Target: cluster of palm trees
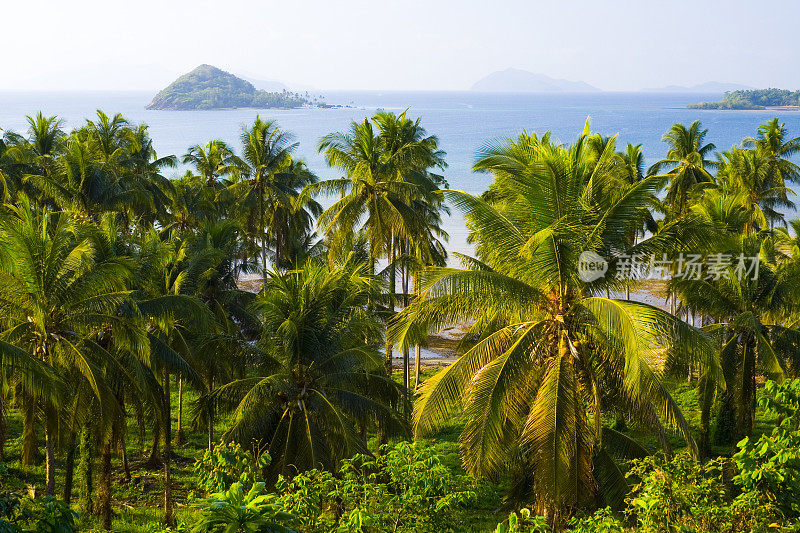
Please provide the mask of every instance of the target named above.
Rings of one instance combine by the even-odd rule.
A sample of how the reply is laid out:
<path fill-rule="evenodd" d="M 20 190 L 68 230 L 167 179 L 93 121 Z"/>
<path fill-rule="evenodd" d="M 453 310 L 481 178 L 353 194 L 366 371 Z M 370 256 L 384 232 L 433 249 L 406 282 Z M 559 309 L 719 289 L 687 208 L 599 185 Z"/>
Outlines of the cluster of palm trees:
<path fill-rule="evenodd" d="M 163 469 L 164 522 L 174 523 L 172 445 L 184 442 L 186 430 L 206 432 L 209 448 L 214 447 L 216 421 L 225 416 L 223 438 L 261 447 L 273 456 L 268 478 L 316 467 L 334 468 L 339 460 L 367 450 L 367 435 L 378 431 L 387 437 L 407 433 L 407 390 L 390 378 L 381 349 L 385 326 L 399 300 L 408 304 L 411 282 L 425 265 L 443 264 L 442 198 L 436 192 L 445 182 L 432 171 L 445 165 L 437 140 L 405 114 L 379 113 L 343 134 L 331 134 L 318 147 L 344 177 L 323 183 L 293 153 L 297 146 L 289 133 L 260 117 L 242 129 L 240 154 L 220 139 L 190 148 L 182 159 L 186 174 L 169 180 L 164 172 L 178 166 L 177 156 L 158 157 L 146 127 L 99 111 L 96 118 L 69 132 L 57 117 L 31 116 L 26 133 L 5 132 L 0 145 L 0 383 L 0 462 L 10 437 L 5 423 L 12 408 L 20 414 L 23 430 L 19 438 L 21 467 L 45 461 L 45 492 L 71 503 L 77 491 L 82 509 L 99 516 L 104 528 L 111 529 L 114 462 L 118 462 L 120 479 L 130 481 L 132 468 Z M 241 290 L 242 275 L 260 273 L 258 293 Z M 199 399 L 190 405 L 191 425 L 183 420 L 185 388 L 193 389 Z M 325 211 L 315 197 L 331 191 L 341 196 Z M 142 449 L 137 462 L 129 451 L 136 436 Z"/>
<path fill-rule="evenodd" d="M 471 325 L 461 358 L 423 384 L 413 412 L 413 432 L 420 437 L 451 421 L 452 414 L 464 411 L 467 421 L 460 438 L 463 465 L 472 474 L 494 478 L 512 475 L 512 496 L 531 502 L 556 525 L 577 508 L 600 498 L 611 506 L 622 507 L 628 487 L 621 461 L 647 453 L 646 449 L 618 430 L 623 421 L 653 433 L 666 454 L 672 453 L 667 431 L 676 430 L 697 458 L 709 455 L 713 418 L 717 445 L 730 446 L 753 431 L 757 378 L 798 374 L 800 279 L 797 234 L 800 222 L 794 219 L 788 232 L 780 208 L 793 208 L 787 184 L 800 182 L 800 169 L 790 159 L 800 148 L 800 138 L 791 139 L 776 118 L 758 128 L 757 136 L 711 160 L 715 146 L 706 142 L 700 123 L 673 126 L 663 139 L 669 146 L 668 155 L 645 172 L 641 147 L 629 145 L 618 153 L 614 139 L 591 134 L 588 125 L 573 144 L 556 144 L 550 137 L 525 134 L 487 147 L 478 157 L 474 170 L 493 174 L 494 184 L 480 197 L 456 191 L 443 191 L 447 201 L 463 211 L 478 257 L 464 259 L 464 268 L 432 267 L 425 270 L 420 294 L 391 322 L 389 335 L 399 342 L 458 322 Z M 677 257 L 682 252 L 759 258 L 759 275 L 738 275 L 736 260 L 714 276 L 687 277 L 674 270 L 661 289 L 667 296 L 663 309 L 636 301 L 636 282 L 613 274 L 626 256 Z M 695 435 L 662 381 L 664 371 L 690 380 L 697 388 L 702 413 L 699 435 Z M 580 255 L 589 250 L 608 260 L 608 274 L 587 282 L 579 274 Z"/>
<path fill-rule="evenodd" d="M 206 432 L 209 449 L 214 447 L 216 422 L 224 416 L 224 438 L 269 451 L 273 460 L 264 474 L 268 480 L 316 467 L 334 469 L 341 459 L 367 450 L 368 437 L 424 436 L 462 412 L 467 420 L 460 439 L 464 469 L 477 476 L 511 479 L 511 497 L 534 503 L 554 524 L 589 501 L 621 506 L 629 489 L 621 461 L 649 451 L 620 430 L 627 422 L 652 433 L 667 455 L 673 429 L 698 458 L 710 454 L 712 442 L 726 447 L 753 431 L 757 379 L 798 373 L 800 346 L 800 220 L 787 221 L 781 210 L 792 208 L 790 184 L 800 181 L 800 169 L 790 160 L 800 147 L 777 119 L 760 126 L 756 136 L 716 156 L 699 123 L 673 126 L 666 136 L 668 155 L 646 171 L 641 145 L 617 150 L 616 139 L 590 133 L 589 123 L 572 145 L 526 133 L 485 147 L 473 167 L 495 179 L 480 197 L 449 189 L 440 173 L 447 166 L 437 139 L 407 115 L 382 112 L 321 139 L 318 149 L 342 177 L 321 182 L 294 153 L 298 144 L 276 124 L 259 118 L 242 129 L 240 153 L 219 139 L 189 149 L 180 161 L 190 170 L 174 180 L 163 175 L 179 158 L 157 156 L 146 127 L 100 113 L 70 133 L 56 117 L 31 116 L 27 133 L 6 132 L 0 144 L 0 379 L 0 461 L 7 438 L 6 415 L 14 408 L 22 420 L 20 464 L 46 463 L 45 492 L 56 495 L 56 464 L 63 464 L 62 498 L 69 503 L 77 490 L 83 508 L 111 527 L 113 461 L 126 480 L 134 467 L 163 469 L 164 522 L 173 523 L 172 444 L 184 442 L 186 430 Z M 722 275 L 687 278 L 675 271 L 662 288 L 668 309 L 637 302 L 637 281 L 611 275 L 625 257 L 675 255 L 686 252 L 760 258 L 758 276 L 737 276 L 733 264 Z M 455 324 L 468 324 L 461 358 L 420 385 L 419 348 L 427 334 Z M 463 210 L 476 257 L 458 254 L 463 268 L 448 267 L 442 218 L 450 205 Z M 668 372 L 696 385 L 701 410 L 699 434 L 695 434 L 661 379 Z M 609 274 L 587 282 L 580 276 L 580 256 L 589 250 L 609 261 Z M 185 387 L 196 392 L 190 425 L 183 420 Z M 393 349 L 402 350 L 402 380 L 392 379 Z M 131 436 L 140 441 L 139 465 L 128 460 Z M 241 290 L 245 274 L 258 274 L 258 291 Z M 327 210 L 316 200 L 323 194 L 334 198 Z M 416 372 L 410 369 L 410 349 L 416 348 Z"/>

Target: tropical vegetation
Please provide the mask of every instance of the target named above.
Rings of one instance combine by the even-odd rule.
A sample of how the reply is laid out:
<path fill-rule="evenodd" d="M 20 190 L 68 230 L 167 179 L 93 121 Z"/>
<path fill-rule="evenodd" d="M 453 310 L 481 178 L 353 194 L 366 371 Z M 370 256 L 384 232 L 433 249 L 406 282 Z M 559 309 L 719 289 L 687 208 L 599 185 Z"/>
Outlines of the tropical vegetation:
<path fill-rule="evenodd" d="M 175 155 L 158 155 L 147 126 L 100 111 L 77 128 L 42 113 L 29 117 L 26 131 L 4 131 L 0 151 L 0 531 L 627 531 L 791 531 L 800 517 L 800 379 L 800 221 L 792 217 L 792 187 L 800 178 L 794 158 L 800 145 L 775 118 L 738 145 L 719 153 L 700 123 L 675 124 L 664 134 L 665 153 L 648 168 L 642 148 L 584 129 L 570 142 L 558 142 L 547 132 L 493 141 L 477 154 L 473 168 L 493 179 L 480 196 L 448 188 L 446 155 L 419 117 L 382 111 L 321 138 L 317 148 L 338 178 L 323 180 L 300 157 L 291 133 L 260 117 L 243 126 L 239 142 L 211 139 Z M 457 357 L 444 369 L 422 364 L 421 350 L 439 331 L 463 327 Z M 473 254 L 448 252 L 444 218 L 453 208 L 463 215 Z"/>

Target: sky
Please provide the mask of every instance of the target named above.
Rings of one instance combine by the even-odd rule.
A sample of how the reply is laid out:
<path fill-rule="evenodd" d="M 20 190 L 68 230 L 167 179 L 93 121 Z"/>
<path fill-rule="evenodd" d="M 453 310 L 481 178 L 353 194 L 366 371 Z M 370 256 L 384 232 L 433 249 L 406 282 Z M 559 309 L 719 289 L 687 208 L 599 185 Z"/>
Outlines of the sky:
<path fill-rule="evenodd" d="M 605 90 L 622 91 L 669 85 L 693 85 L 708 81 L 733 82 L 759 87 L 800 88 L 800 2 L 789 0 L 759 2 L 736 0 L 605 0 L 332 0 L 70 0 L 0 0 L 0 17 L 3 21 L 3 61 L 0 67 L 0 90 L 125 90 L 158 89 L 202 62 L 242 75 L 323 89 L 360 90 L 464 90 L 490 72 L 513 67 L 560 78 L 584 81 Z"/>

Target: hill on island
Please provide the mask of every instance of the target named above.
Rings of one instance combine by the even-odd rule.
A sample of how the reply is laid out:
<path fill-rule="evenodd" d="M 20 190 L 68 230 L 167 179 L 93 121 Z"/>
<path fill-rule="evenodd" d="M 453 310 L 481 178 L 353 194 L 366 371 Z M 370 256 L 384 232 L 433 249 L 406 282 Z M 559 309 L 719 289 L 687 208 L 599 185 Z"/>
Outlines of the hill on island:
<path fill-rule="evenodd" d="M 770 107 L 783 107 L 788 106 L 795 107 L 800 106 L 800 91 L 794 91 L 771 88 L 769 89 L 747 90 L 741 90 L 726 92 L 722 100 L 715 102 L 702 102 L 698 104 L 692 104 L 688 106 L 689 108 L 700 109 L 756 110 Z"/>
<path fill-rule="evenodd" d="M 552 78 L 548 76 L 514 68 L 509 68 L 505 70 L 493 72 L 478 81 L 471 87 L 471 91 L 490 92 L 540 92 L 544 93 L 561 92 L 595 92 L 601 90 L 581 81 L 573 81 Z"/>
<path fill-rule="evenodd" d="M 280 92 L 270 92 L 256 89 L 252 83 L 211 65 L 204 64 L 181 76 L 157 94 L 147 108 L 158 110 L 195 110 L 237 108 L 296 108 L 310 105 L 325 106 L 317 100 L 284 90 Z"/>

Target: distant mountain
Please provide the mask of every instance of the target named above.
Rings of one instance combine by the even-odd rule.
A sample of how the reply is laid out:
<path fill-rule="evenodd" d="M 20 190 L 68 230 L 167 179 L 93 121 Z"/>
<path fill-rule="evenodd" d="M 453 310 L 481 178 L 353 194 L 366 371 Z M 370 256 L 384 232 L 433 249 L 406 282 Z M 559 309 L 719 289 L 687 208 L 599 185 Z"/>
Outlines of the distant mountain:
<path fill-rule="evenodd" d="M 755 88 L 742 84 L 711 81 L 700 84 L 691 86 L 683 86 L 673 85 L 657 88 L 650 88 L 642 89 L 642 91 L 647 92 L 676 93 L 676 92 L 695 93 L 722 93 L 739 90 L 751 90 Z"/>
<path fill-rule="evenodd" d="M 564 92 L 595 92 L 601 90 L 581 81 L 572 81 L 552 78 L 542 74 L 538 74 L 523 70 L 508 68 L 508 69 L 491 73 L 474 84 L 470 90 L 485 92 L 517 92 L 524 93 L 539 92 L 543 93 Z"/>
<path fill-rule="evenodd" d="M 205 64 L 199 66 L 187 74 L 182 75 L 157 94 L 147 108 L 161 110 L 169 109 L 176 110 L 239 108 L 297 108 L 315 103 L 295 93 L 285 92 L 270 92 L 256 89 L 252 83 L 213 66 Z"/>

